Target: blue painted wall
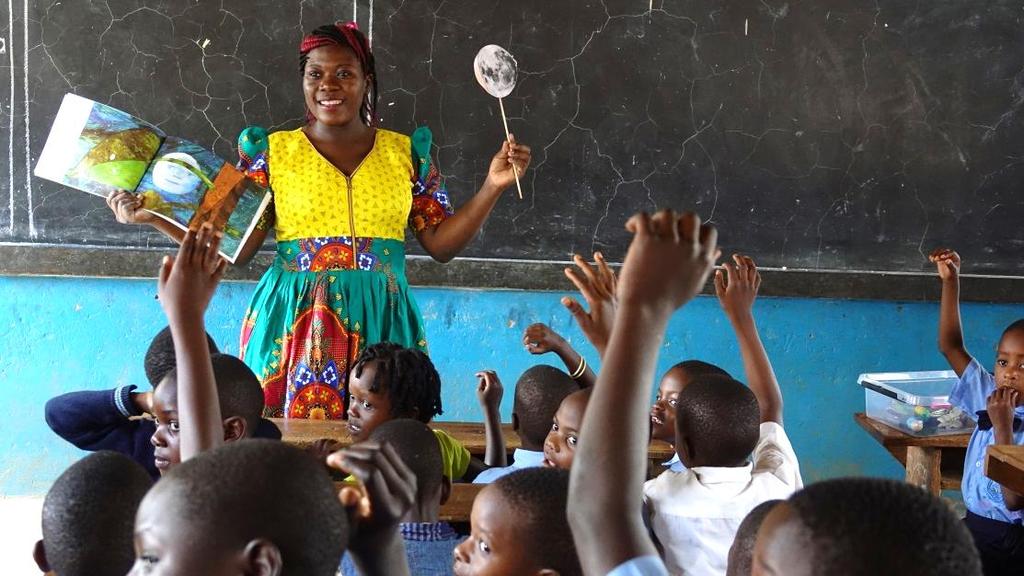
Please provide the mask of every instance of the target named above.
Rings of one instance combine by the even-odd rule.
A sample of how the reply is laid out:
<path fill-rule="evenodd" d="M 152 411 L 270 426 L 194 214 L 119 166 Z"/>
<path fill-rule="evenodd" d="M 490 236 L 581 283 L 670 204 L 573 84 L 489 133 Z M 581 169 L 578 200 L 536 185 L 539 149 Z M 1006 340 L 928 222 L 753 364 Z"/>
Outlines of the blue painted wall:
<path fill-rule="evenodd" d="M 52 434 L 43 421 L 43 405 L 52 395 L 83 388 L 107 388 L 126 383 L 145 384 L 141 361 L 149 340 L 164 324 L 153 281 L 133 280 L 0 277 L 0 495 L 41 495 L 53 480 L 80 453 Z M 935 347 L 937 314 L 936 304 L 766 298 L 759 301 L 755 310 L 762 335 L 781 382 L 786 402 L 786 423 L 807 481 L 834 476 L 856 474 L 901 477 L 902 468 L 852 421 L 851 413 L 863 409 L 863 392 L 855 383 L 860 372 L 946 368 Z M 522 330 L 533 321 L 547 322 L 579 346 L 585 341 L 554 293 L 415 289 L 427 325 L 432 355 L 444 379 L 444 420 L 478 420 L 473 373 L 482 368 L 498 369 L 508 388 L 502 410 L 506 422 L 511 408 L 511 389 L 519 373 L 537 360 L 520 347 Z M 661 371 L 680 359 L 699 358 L 717 363 L 736 374 L 743 374 L 733 335 L 714 298 L 700 297 L 674 318 L 661 354 Z M 1024 313 L 1022 305 L 964 305 L 968 346 L 988 366 L 1001 328 Z M 207 327 L 224 351 L 236 353 L 238 327 L 254 283 L 224 283 L 211 306 Z M 596 363 L 596 355 L 588 351 L 588 360 Z"/>

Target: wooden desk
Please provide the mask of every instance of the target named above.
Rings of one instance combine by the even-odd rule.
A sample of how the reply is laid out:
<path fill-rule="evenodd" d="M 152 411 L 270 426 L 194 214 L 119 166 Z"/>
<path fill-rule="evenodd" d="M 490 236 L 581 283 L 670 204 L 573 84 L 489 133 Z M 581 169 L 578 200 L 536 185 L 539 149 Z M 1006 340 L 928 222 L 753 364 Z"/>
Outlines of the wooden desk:
<path fill-rule="evenodd" d="M 323 437 L 335 440 L 346 446 L 352 442 L 344 421 L 313 420 L 303 419 L 269 419 L 282 431 L 282 440 L 304 449 Z M 486 450 L 486 441 L 483 423 L 434 421 L 428 425 L 432 428 L 445 431 L 467 448 L 472 455 L 482 458 Z M 671 446 L 665 442 L 656 441 L 651 444 L 648 451 L 649 469 L 649 476 L 653 476 L 662 471 L 660 463 L 672 457 L 674 452 Z M 507 449 L 509 453 L 521 446 L 520 439 L 509 424 L 502 424 Z"/>
<path fill-rule="evenodd" d="M 985 462 L 985 475 L 1002 485 L 1020 494 L 1024 494 L 1024 446 L 996 445 L 988 447 Z"/>
<path fill-rule="evenodd" d="M 452 485 L 452 490 L 448 501 L 439 509 L 439 520 L 443 522 L 456 523 L 469 523 L 473 503 L 478 494 L 487 485 L 483 484 L 456 483 Z M 335 487 L 338 491 L 344 486 L 345 482 L 335 481 Z"/>
<path fill-rule="evenodd" d="M 853 416 L 856 422 L 895 457 L 906 469 L 906 481 L 937 495 L 943 490 L 959 490 L 963 474 L 963 465 L 970 434 L 963 434 L 927 437 L 917 437 L 909 435 L 897 429 L 867 417 L 864 413 L 857 413 Z"/>

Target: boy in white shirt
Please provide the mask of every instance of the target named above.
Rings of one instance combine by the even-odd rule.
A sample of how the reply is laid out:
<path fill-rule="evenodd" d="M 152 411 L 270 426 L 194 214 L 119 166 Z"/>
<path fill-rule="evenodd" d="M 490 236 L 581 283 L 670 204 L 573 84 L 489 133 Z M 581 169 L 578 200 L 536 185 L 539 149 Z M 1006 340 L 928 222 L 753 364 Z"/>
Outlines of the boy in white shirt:
<path fill-rule="evenodd" d="M 660 542 L 666 566 L 671 574 L 722 575 L 726 572 L 728 552 L 741 522 L 754 507 L 767 500 L 786 498 L 802 486 L 797 458 L 782 426 L 782 398 L 773 370 L 758 336 L 751 309 L 760 284 L 760 277 L 752 258 L 737 255 L 715 275 L 716 293 L 737 335 L 750 388 L 731 378 L 710 375 L 697 378 L 679 393 L 676 418 L 676 450 L 686 470 L 680 472 L 668 471 L 645 484 L 644 491 L 649 523 L 656 539 Z"/>

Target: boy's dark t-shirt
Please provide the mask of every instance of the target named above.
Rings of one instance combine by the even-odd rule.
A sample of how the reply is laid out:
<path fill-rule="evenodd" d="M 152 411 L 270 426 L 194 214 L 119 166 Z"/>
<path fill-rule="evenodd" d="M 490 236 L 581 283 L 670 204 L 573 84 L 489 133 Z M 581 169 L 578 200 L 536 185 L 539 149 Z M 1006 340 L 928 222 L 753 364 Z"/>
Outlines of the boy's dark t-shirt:
<path fill-rule="evenodd" d="M 131 400 L 130 394 L 137 389 L 135 385 L 129 385 L 110 390 L 72 392 L 50 399 L 45 406 L 45 419 L 49 427 L 59 436 L 82 450 L 91 451 L 109 450 L 125 454 L 143 466 L 154 480 L 160 475 L 154 463 L 154 447 L 150 440 L 157 427 L 152 420 L 143 418 L 129 419 L 143 415 Z M 282 432 L 271 422 L 262 418 L 253 437 L 280 440 Z"/>

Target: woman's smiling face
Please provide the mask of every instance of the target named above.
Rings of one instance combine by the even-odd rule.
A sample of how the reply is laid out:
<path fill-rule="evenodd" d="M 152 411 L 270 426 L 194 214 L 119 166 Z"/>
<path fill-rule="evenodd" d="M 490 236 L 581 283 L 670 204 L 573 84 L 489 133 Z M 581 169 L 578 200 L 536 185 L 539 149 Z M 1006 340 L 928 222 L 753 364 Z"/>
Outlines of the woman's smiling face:
<path fill-rule="evenodd" d="M 303 89 L 306 106 L 316 121 L 329 126 L 343 126 L 353 121 L 360 121 L 360 110 L 369 89 L 369 81 L 355 52 L 347 47 L 335 44 L 329 44 L 309 51 L 303 73 Z"/>

